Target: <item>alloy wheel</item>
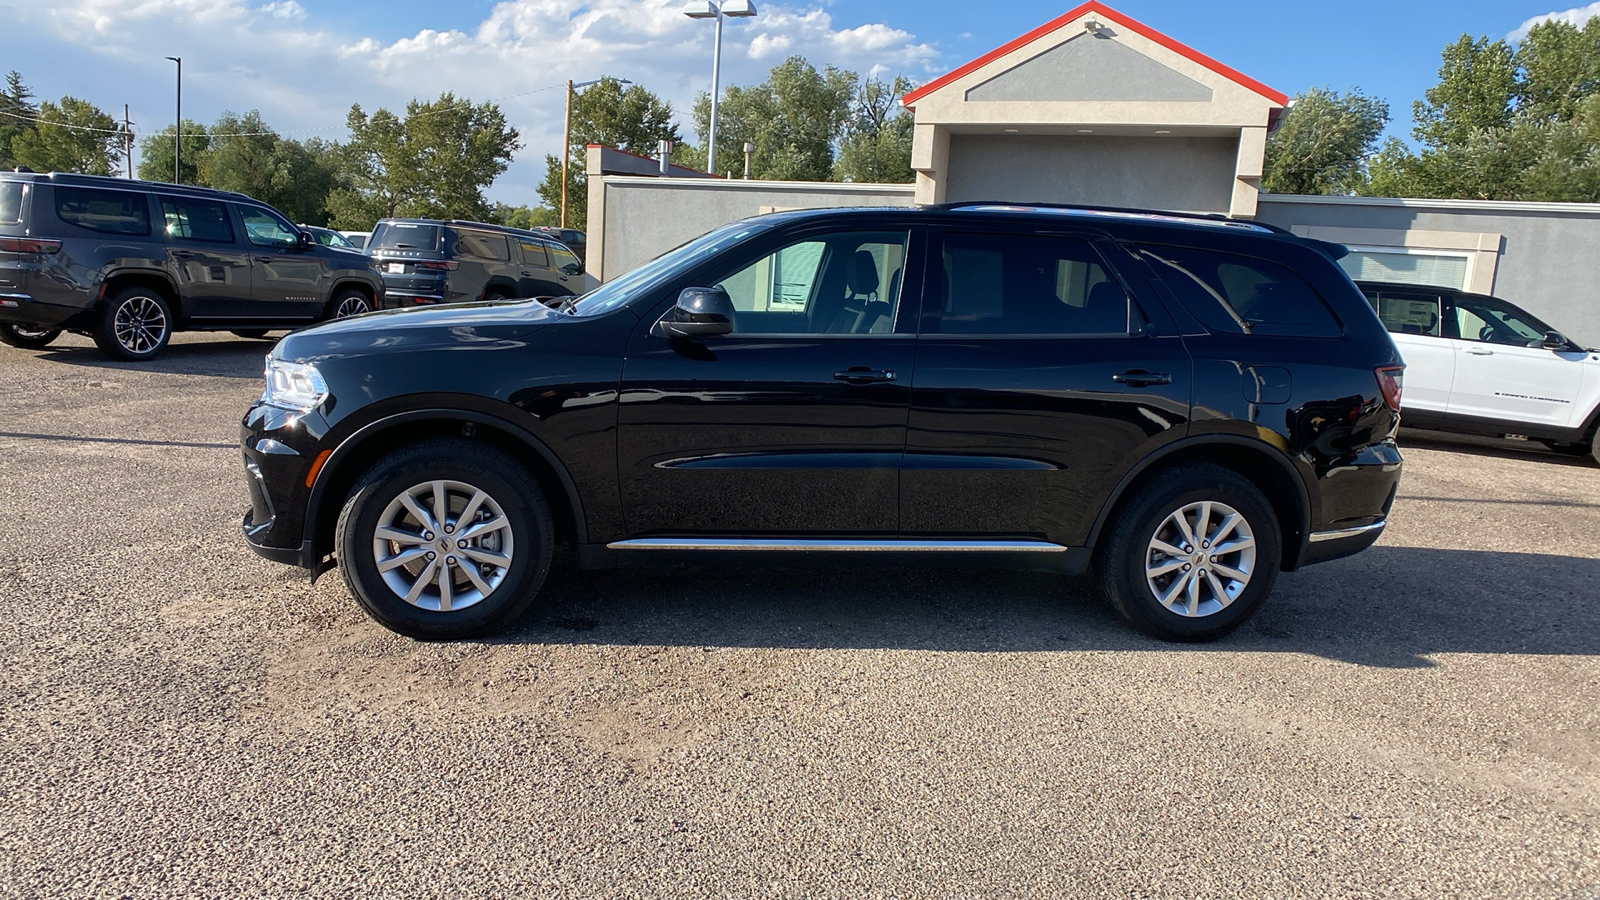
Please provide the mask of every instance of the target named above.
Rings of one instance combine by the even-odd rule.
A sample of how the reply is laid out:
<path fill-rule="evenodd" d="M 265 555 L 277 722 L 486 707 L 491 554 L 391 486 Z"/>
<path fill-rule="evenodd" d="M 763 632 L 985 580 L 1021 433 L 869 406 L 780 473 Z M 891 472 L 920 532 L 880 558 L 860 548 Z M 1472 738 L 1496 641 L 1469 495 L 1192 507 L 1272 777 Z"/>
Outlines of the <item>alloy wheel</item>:
<path fill-rule="evenodd" d="M 168 327 L 167 317 L 158 303 L 149 297 L 135 296 L 128 299 L 117 308 L 113 323 L 116 340 L 121 347 L 133 354 L 146 354 L 158 349 L 165 338 Z"/>
<path fill-rule="evenodd" d="M 515 552 L 512 526 L 501 505 L 485 491 L 462 481 L 435 480 L 417 484 L 396 496 L 381 513 L 373 536 L 372 553 L 378 572 L 391 591 L 412 606 L 438 612 L 458 611 L 473 606 L 493 594 L 506 578 Z"/>
<path fill-rule="evenodd" d="M 344 299 L 335 310 L 335 318 L 342 318 L 362 314 L 371 311 L 371 305 L 363 295 L 355 294 Z"/>
<path fill-rule="evenodd" d="M 1256 537 L 1248 521 L 1234 508 L 1216 501 L 1199 501 L 1182 506 L 1168 515 L 1151 535 L 1145 557 L 1145 575 L 1149 588 L 1160 605 L 1176 615 L 1195 618 L 1213 615 L 1228 607 L 1245 591 L 1256 569 Z"/>

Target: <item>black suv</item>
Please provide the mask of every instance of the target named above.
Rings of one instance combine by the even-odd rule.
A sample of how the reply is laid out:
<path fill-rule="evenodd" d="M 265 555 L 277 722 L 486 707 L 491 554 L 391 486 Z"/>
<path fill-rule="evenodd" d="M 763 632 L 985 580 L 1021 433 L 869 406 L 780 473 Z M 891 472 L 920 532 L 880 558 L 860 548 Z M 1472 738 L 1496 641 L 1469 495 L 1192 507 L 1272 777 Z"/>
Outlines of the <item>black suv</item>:
<path fill-rule="evenodd" d="M 321 246 L 274 209 L 239 193 L 95 176 L 0 172 L 0 342 L 27 348 L 45 347 L 65 329 L 90 334 L 104 353 L 120 360 L 147 360 L 159 355 L 177 330 L 224 330 L 259 338 L 270 329 L 298 327 L 321 320 L 370 311 L 382 302 L 382 284 L 362 253 Z"/>
<path fill-rule="evenodd" d="M 583 263 L 570 249 L 547 235 L 503 226 L 455 220 L 385 219 L 377 223 L 365 249 L 383 278 L 391 306 L 400 307 L 469 301 L 490 301 L 523 298 L 569 296 L 580 292 L 585 283 Z"/>
<path fill-rule="evenodd" d="M 1334 259 L 1344 250 L 1243 221 L 1097 209 L 961 204 L 922 208 L 783 212 L 717 229 L 576 299 L 560 303 L 480 304 L 375 315 L 296 332 L 270 353 L 266 390 L 241 423 L 251 505 L 242 525 L 249 546 L 268 558 L 321 571 L 334 556 L 353 595 L 380 623 L 421 638 L 466 635 L 502 626 L 539 592 L 558 540 L 575 546 L 580 564 L 601 565 L 660 551 L 952 551 L 1093 571 L 1116 608 L 1135 625 L 1162 638 L 1200 641 L 1229 632 L 1261 604 L 1279 572 L 1359 552 L 1378 539 L 1395 496 L 1403 462 L 1395 444 L 1403 365 L 1386 330 Z"/>

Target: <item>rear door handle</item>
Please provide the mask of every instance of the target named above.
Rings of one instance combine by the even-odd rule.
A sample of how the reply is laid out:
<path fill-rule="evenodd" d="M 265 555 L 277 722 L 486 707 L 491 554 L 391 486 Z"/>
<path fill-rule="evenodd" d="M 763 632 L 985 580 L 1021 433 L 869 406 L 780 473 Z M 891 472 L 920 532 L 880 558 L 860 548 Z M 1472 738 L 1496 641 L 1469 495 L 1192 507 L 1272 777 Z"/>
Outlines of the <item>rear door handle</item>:
<path fill-rule="evenodd" d="M 1494 355 L 1494 351 L 1488 348 L 1474 347 L 1469 347 L 1466 352 L 1472 355 L 1485 356 Z"/>
<path fill-rule="evenodd" d="M 174 258 L 187 259 L 191 258 L 195 255 L 192 251 L 178 250 L 174 250 L 170 252 Z"/>
<path fill-rule="evenodd" d="M 1169 374 L 1147 372 L 1143 370 L 1134 370 L 1112 376 L 1113 381 L 1135 387 L 1142 387 L 1172 383 L 1172 378 Z"/>
<path fill-rule="evenodd" d="M 897 376 L 893 370 L 874 370 L 863 367 L 853 367 L 847 370 L 834 373 L 834 379 L 853 384 L 861 384 L 891 382 L 896 380 Z"/>

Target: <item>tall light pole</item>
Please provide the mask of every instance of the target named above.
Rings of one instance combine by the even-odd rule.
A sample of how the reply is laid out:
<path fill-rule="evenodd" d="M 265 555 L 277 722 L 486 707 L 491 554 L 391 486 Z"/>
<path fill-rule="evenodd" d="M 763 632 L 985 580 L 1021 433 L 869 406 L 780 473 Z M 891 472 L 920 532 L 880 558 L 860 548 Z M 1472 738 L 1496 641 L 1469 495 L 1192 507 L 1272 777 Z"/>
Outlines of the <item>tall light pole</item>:
<path fill-rule="evenodd" d="M 570 78 L 566 83 L 567 87 L 562 162 L 562 180 L 560 214 L 560 227 L 565 228 L 567 224 L 568 194 L 568 179 L 572 114 L 572 105 L 576 89 L 591 86 L 605 79 L 598 79 L 575 84 Z M 621 85 L 632 85 L 631 81 L 625 79 L 617 81 Z"/>
<path fill-rule="evenodd" d="M 181 112 L 181 101 L 182 61 L 181 57 L 166 57 L 166 59 L 176 62 L 177 68 L 177 81 L 175 129 L 174 184 L 181 184 L 181 129 L 182 125 Z"/>
<path fill-rule="evenodd" d="M 710 18 L 715 20 L 715 29 L 710 107 L 710 119 L 708 132 L 707 169 L 711 175 L 716 175 L 715 161 L 719 95 L 720 91 L 720 51 L 723 23 L 723 17 L 747 18 L 757 16 L 757 11 L 751 0 L 693 0 L 683 9 L 686 16 L 698 19 Z"/>

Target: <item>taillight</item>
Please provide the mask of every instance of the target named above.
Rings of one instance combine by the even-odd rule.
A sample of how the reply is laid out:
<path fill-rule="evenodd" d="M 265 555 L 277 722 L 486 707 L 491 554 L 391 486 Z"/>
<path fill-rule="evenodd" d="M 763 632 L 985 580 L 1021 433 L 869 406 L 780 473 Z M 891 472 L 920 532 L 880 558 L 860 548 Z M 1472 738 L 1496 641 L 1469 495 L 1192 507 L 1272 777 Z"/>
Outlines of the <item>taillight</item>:
<path fill-rule="evenodd" d="M 412 264 L 418 269 L 437 271 L 446 271 L 456 269 L 458 264 L 454 261 L 417 261 Z"/>
<path fill-rule="evenodd" d="M 63 243 L 59 240 L 52 240 L 28 238 L 16 238 L 0 237 L 0 251 L 19 253 L 44 254 L 56 253 L 61 247 Z"/>
<path fill-rule="evenodd" d="M 1375 373 L 1378 384 L 1386 404 L 1395 412 L 1400 412 L 1402 403 L 1403 377 L 1404 366 L 1387 366 L 1375 368 Z"/>

